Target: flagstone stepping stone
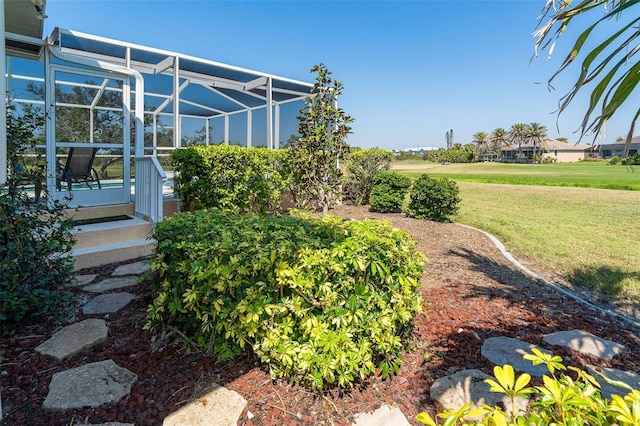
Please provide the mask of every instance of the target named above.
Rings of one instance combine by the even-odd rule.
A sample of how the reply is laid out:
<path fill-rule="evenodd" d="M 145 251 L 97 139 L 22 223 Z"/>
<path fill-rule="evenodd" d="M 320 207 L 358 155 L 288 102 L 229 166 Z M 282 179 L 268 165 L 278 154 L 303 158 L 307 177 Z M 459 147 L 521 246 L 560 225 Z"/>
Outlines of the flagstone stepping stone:
<path fill-rule="evenodd" d="M 44 410 L 59 411 L 88 407 L 94 408 L 104 404 L 117 402 L 130 393 L 132 384 L 137 381 L 137 376 L 128 370 L 120 367 L 111 359 L 103 361 L 95 362 L 54 374 L 49 387 L 49 392 L 43 404 Z"/>
<path fill-rule="evenodd" d="M 509 414 L 512 410 L 510 398 L 504 394 L 490 392 L 490 386 L 484 380 L 492 377 L 479 370 L 475 369 L 459 371 L 452 375 L 443 377 L 435 380 L 430 390 L 430 396 L 433 400 L 437 400 L 445 409 L 453 409 L 458 410 L 467 403 L 471 402 L 475 405 L 471 408 L 480 408 L 481 404 L 486 404 L 490 406 L 497 406 L 500 402 Z M 514 403 L 516 412 L 526 409 L 528 402 L 525 398 L 516 397 Z M 471 421 L 478 420 L 477 418 L 470 418 Z"/>
<path fill-rule="evenodd" d="M 593 355 L 601 359 L 610 360 L 627 348 L 625 346 L 610 340 L 604 339 L 581 330 L 569 330 L 556 332 L 544 335 L 543 340 L 546 343 L 551 345 L 568 347 L 578 352 Z"/>
<path fill-rule="evenodd" d="M 66 286 L 73 287 L 78 287 L 87 285 L 93 281 L 97 276 L 97 274 L 86 274 L 82 275 L 75 275 L 74 279 Z"/>
<path fill-rule="evenodd" d="M 407 419 L 397 406 L 390 407 L 389 405 L 382 405 L 382 406 L 370 413 L 360 413 L 355 415 L 355 421 L 351 426 L 386 426 L 390 425 L 397 426 L 411 426 Z"/>
<path fill-rule="evenodd" d="M 531 375 L 540 377 L 548 372 L 547 366 L 543 365 L 533 366 L 531 362 L 523 359 L 523 355 L 531 353 L 533 348 L 536 348 L 547 354 L 551 354 L 551 352 L 532 344 L 507 337 L 501 336 L 486 339 L 483 343 L 481 350 L 481 355 L 493 363 L 501 366 L 505 364 L 511 365 L 516 371 L 525 372 Z"/>
<path fill-rule="evenodd" d="M 119 266 L 113 271 L 112 276 L 131 275 L 141 275 L 150 269 L 150 265 L 149 265 L 148 261 L 141 261 L 139 262 L 133 263 Z"/>
<path fill-rule="evenodd" d="M 598 382 L 601 386 L 601 394 L 610 400 L 613 394 L 624 396 L 631 392 L 625 388 L 615 386 L 608 383 L 596 373 L 601 373 L 611 380 L 621 381 L 631 386 L 635 389 L 640 389 L 640 375 L 634 372 L 621 370 L 612 368 L 600 367 L 596 367 L 592 365 L 587 365 L 587 370 Z"/>
<path fill-rule="evenodd" d="M 69 357 L 105 341 L 108 335 L 108 329 L 103 319 L 86 319 L 86 320 L 64 327 L 56 333 L 48 340 L 34 349 L 40 354 L 51 356 L 59 360 Z"/>
<path fill-rule="evenodd" d="M 163 426 L 181 426 L 185 425 L 196 426 L 208 426 L 212 425 L 221 426 L 236 426 L 239 418 L 248 402 L 238 393 L 221 386 L 215 385 L 216 387 L 203 396 L 191 402 L 177 411 L 166 417 L 163 422 Z"/>
<path fill-rule="evenodd" d="M 83 288 L 84 291 L 92 292 L 97 293 L 105 293 L 114 290 L 127 287 L 133 286 L 137 284 L 138 277 L 123 277 L 119 278 L 109 278 L 97 283 L 88 286 Z"/>
<path fill-rule="evenodd" d="M 124 292 L 120 292 L 116 293 L 110 293 L 98 295 L 86 304 L 82 309 L 83 314 L 88 315 L 97 315 L 113 313 L 117 312 L 133 300 L 135 296 L 133 294 Z"/>

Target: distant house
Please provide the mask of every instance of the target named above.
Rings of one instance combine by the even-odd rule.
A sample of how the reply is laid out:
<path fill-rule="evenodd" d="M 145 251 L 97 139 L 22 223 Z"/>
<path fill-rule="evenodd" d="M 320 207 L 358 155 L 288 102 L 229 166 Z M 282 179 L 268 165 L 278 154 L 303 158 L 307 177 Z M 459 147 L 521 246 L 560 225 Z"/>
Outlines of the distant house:
<path fill-rule="evenodd" d="M 625 157 L 625 144 L 623 141 L 622 143 L 604 144 L 600 145 L 600 157 L 606 159 L 611 158 L 616 156 Z M 633 156 L 640 152 L 640 136 L 635 136 L 637 137 L 632 138 L 629 152 L 629 156 Z"/>
<path fill-rule="evenodd" d="M 553 139 L 548 139 L 539 146 L 534 148 L 532 145 L 509 145 L 501 150 L 501 157 L 503 162 L 528 162 L 533 157 L 534 152 L 543 158 L 553 158 L 558 162 L 575 162 L 592 156 L 591 153 L 594 149 L 591 145 L 567 143 Z"/>
<path fill-rule="evenodd" d="M 429 146 L 431 147 L 420 147 L 406 148 L 399 150 L 394 150 L 393 152 L 397 154 L 401 153 L 402 152 L 418 156 L 424 156 L 425 153 L 431 151 L 437 150 L 440 148 Z"/>

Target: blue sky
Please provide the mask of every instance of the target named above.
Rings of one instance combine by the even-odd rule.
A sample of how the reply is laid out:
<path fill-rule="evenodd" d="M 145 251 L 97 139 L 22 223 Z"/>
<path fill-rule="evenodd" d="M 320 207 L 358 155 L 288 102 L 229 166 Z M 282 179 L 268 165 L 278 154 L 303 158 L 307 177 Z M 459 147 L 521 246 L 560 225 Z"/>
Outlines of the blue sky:
<path fill-rule="evenodd" d="M 574 105 L 560 116 L 557 129 L 555 112 L 559 98 L 570 89 L 575 69 L 563 75 L 555 82 L 556 91 L 549 91 L 546 82 L 571 46 L 575 31 L 562 37 L 551 60 L 543 53 L 531 62 L 535 40 L 532 35 L 545 0 L 486 1 L 482 0 L 402 1 L 224 1 L 47 0 L 45 35 L 55 26 L 182 53 L 310 82 L 314 77 L 308 69 L 322 61 L 345 86 L 340 106 L 356 120 L 348 142 L 354 146 L 396 149 L 419 146 L 445 146 L 445 133 L 453 128 L 455 142 L 470 143 L 474 133 L 523 122 L 540 122 L 548 127 L 550 137 L 563 136 L 575 143 L 587 97 L 577 98 Z M 608 125 L 605 141 L 610 142 L 626 134 L 633 107 L 627 108 Z M 631 100 L 637 110 L 638 96 Z"/>

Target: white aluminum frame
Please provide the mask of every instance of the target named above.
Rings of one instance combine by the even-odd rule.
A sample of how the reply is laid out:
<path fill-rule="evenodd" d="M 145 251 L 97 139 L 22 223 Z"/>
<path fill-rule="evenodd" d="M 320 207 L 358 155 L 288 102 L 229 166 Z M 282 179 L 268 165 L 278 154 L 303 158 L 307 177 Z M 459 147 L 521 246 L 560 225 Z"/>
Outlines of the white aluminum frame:
<path fill-rule="evenodd" d="M 224 123 L 224 142 L 228 144 L 230 136 L 230 119 L 232 115 L 246 113 L 246 147 L 253 147 L 254 111 L 265 109 L 266 119 L 266 144 L 269 149 L 278 149 L 280 145 L 280 105 L 300 101 L 312 96 L 312 84 L 178 53 L 147 47 L 74 31 L 56 28 L 45 41 L 26 36 L 4 33 L 4 0 L 0 0 L 0 53 L 3 59 L 0 71 L 4 77 L 8 70 L 10 77 L 45 82 L 45 100 L 15 100 L 21 102 L 44 105 L 47 112 L 45 121 L 47 157 L 47 186 L 52 194 L 56 193 L 55 146 L 80 146 L 80 143 L 56 143 L 54 139 L 55 111 L 50 113 L 54 103 L 55 83 L 53 76 L 57 70 L 105 78 L 101 85 L 91 86 L 99 90 L 91 105 L 81 106 L 90 109 L 110 109 L 122 111 L 126 128 L 130 129 L 129 117 L 132 111 L 135 115 L 135 158 L 143 158 L 145 152 L 151 151 L 151 156 L 180 147 L 182 143 L 182 117 L 201 118 L 205 124 L 205 135 L 207 144 L 211 141 L 210 124 L 212 119 L 222 119 Z M 6 53 L 4 40 L 9 38 L 43 46 L 40 59 L 44 64 L 44 79 L 37 77 L 13 76 L 5 64 Z M 92 42 L 104 43 L 124 49 L 123 57 L 74 49 L 60 44 L 64 35 Z M 123 84 L 123 109 L 97 106 L 97 100 L 104 91 L 114 89 L 106 87 L 106 78 L 121 80 Z M 165 75 L 172 78 L 171 94 L 145 92 L 145 78 L 142 73 L 153 75 Z M 158 116 L 172 116 L 173 138 L 173 147 L 157 147 L 157 126 Z M 0 127 L 0 185 L 7 179 L 6 125 Z M 218 99 L 227 100 L 223 107 L 216 107 L 204 93 L 197 93 L 198 99 L 191 99 L 182 93 L 191 85 L 199 85 Z M 152 116 L 153 128 L 153 146 L 144 147 L 144 115 Z M 132 55 L 134 48 L 137 54 L 144 55 L 148 53 L 164 58 L 154 64 L 133 60 Z M 160 99 L 159 106 L 150 111 L 144 110 L 146 96 Z M 203 73 L 180 69 L 181 61 L 199 64 Z M 124 131 L 123 150 L 127 152 L 131 145 L 128 131 Z M 181 106 L 197 108 L 197 115 L 181 113 Z M 6 93 L 7 79 L 0 78 L 0 92 Z M 249 102 L 242 97 L 236 98 L 234 92 L 238 92 L 257 100 Z M 0 116 L 6 116 L 6 102 L 0 102 Z M 131 95 L 135 95 L 135 107 L 131 108 Z M 92 131 L 88 142 L 95 143 Z M 244 76 L 236 81 L 235 73 Z M 131 79 L 135 79 L 135 88 L 131 87 Z M 124 167 L 125 174 L 129 175 L 129 167 Z M 136 178 L 136 194 L 140 190 Z M 173 101 L 173 111 L 167 110 Z M 62 62 L 54 65 L 53 58 Z M 82 87 L 82 83 L 68 82 Z"/>
<path fill-rule="evenodd" d="M 150 96 L 166 98 L 155 110 L 153 115 L 161 114 L 173 101 L 173 148 L 180 148 L 182 139 L 180 117 L 180 104 L 191 105 L 211 112 L 211 114 L 202 118 L 210 119 L 222 116 L 225 122 L 224 135 L 225 144 L 229 142 L 229 115 L 247 111 L 247 134 L 246 147 L 252 147 L 252 111 L 264 108 L 266 112 L 266 144 L 269 149 L 277 149 L 280 144 L 280 122 L 279 105 L 302 100 L 312 95 L 312 84 L 204 59 L 163 50 L 115 40 L 71 30 L 56 28 L 49 39 L 55 41 L 66 35 L 121 47 L 126 51 L 125 58 L 114 57 L 71 49 L 63 46 L 58 48 L 61 52 L 68 52 L 78 56 L 89 58 L 99 62 L 111 63 L 152 75 L 167 75 L 173 78 L 173 94 L 167 95 L 144 93 Z M 232 111 L 226 111 L 182 98 L 181 93 L 191 84 L 199 85 L 237 105 L 241 109 Z M 252 80 L 247 82 L 188 71 L 180 69 L 180 60 L 190 61 L 257 76 Z M 218 88 L 234 90 L 263 101 L 264 105 L 251 107 L 219 90 Z M 153 64 L 132 60 L 130 56 L 131 48 L 165 57 L 160 62 Z M 273 80 L 304 86 L 309 89 L 307 93 L 274 87 Z M 275 92 L 295 96 L 292 98 L 277 102 L 273 97 Z M 265 97 L 250 91 L 255 89 L 265 90 Z M 156 145 L 156 126 L 154 126 L 154 149 Z"/>

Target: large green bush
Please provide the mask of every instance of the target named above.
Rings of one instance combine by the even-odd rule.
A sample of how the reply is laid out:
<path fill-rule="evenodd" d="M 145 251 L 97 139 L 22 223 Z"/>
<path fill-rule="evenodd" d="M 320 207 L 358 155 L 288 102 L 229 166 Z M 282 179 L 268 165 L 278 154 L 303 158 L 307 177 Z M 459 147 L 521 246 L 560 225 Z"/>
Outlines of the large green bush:
<path fill-rule="evenodd" d="M 401 212 L 406 194 L 411 186 L 411 179 L 394 171 L 384 171 L 378 173 L 374 176 L 373 187 L 370 197 L 370 210 L 375 212 L 392 213 Z"/>
<path fill-rule="evenodd" d="M 442 222 L 450 222 L 450 217 L 458 211 L 458 204 L 460 201 L 458 188 L 456 183 L 446 178 L 431 178 L 426 174 L 422 174 L 414 183 L 411 191 L 408 215 L 420 219 L 424 219 Z"/>
<path fill-rule="evenodd" d="M 485 380 L 490 387 L 490 392 L 506 394 L 510 398 L 509 413 L 502 407 L 481 404 L 479 408 L 473 408 L 473 403 L 468 403 L 457 410 L 451 409 L 438 414 L 437 418 L 445 419 L 443 424 L 465 426 L 475 425 L 498 426 L 571 426 L 602 425 L 635 426 L 640 425 L 640 390 L 632 388 L 624 382 L 605 380 L 610 383 L 620 387 L 620 395 L 614 394 L 610 402 L 601 395 L 599 382 L 585 371 L 574 367 L 565 367 L 561 357 L 546 354 L 537 349 L 533 349 L 533 353 L 524 355 L 525 359 L 532 361 L 533 365 L 545 364 L 551 375 L 544 375 L 542 386 L 528 387 L 531 376 L 525 372 L 516 378 L 513 366 L 507 365 L 494 367 L 494 378 Z M 529 399 L 529 395 L 534 395 L 528 410 L 513 410 L 515 398 Z M 430 426 L 436 426 L 437 422 L 428 413 L 424 412 L 417 415 L 417 421 Z M 561 371 L 571 370 L 572 375 L 564 374 L 556 375 L 556 371 Z M 472 421 L 467 419 L 482 416 L 482 420 Z"/>
<path fill-rule="evenodd" d="M 176 192 L 182 204 L 182 210 L 192 211 L 203 208 L 224 208 L 242 212 L 254 211 L 259 212 L 275 211 L 280 205 L 284 191 L 287 186 L 290 173 L 285 150 L 269 150 L 257 148 L 246 148 L 235 146 L 213 145 L 211 146 L 191 146 L 173 151 L 171 158 L 172 164 L 178 173 L 175 178 Z"/>
<path fill-rule="evenodd" d="M 0 322 L 20 322 L 44 316 L 51 316 L 57 319 L 63 318 L 66 313 L 65 304 L 70 299 L 70 294 L 64 286 L 70 281 L 73 268 L 73 257 L 60 255 L 73 249 L 72 222 L 65 217 L 63 204 L 52 200 L 48 208 L 45 203 L 35 202 L 26 191 L 20 190 L 13 194 L 6 192 L 0 193 L 0 307 Z"/>
<path fill-rule="evenodd" d="M 445 151 L 439 151 L 431 152 L 427 153 L 429 161 L 438 162 L 463 163 L 470 163 L 475 161 L 475 155 L 473 151 L 469 150 L 458 150 L 450 149 Z"/>
<path fill-rule="evenodd" d="M 32 152 L 35 144 L 35 132 L 42 118 L 27 114 L 19 115 L 9 105 L 7 117 L 7 128 L 8 180 L 0 188 L 0 323 L 15 323 L 41 317 L 53 317 L 60 320 L 66 313 L 66 303 L 71 296 L 64 286 L 70 281 L 73 268 L 73 258 L 63 255 L 71 250 L 73 245 L 72 221 L 64 215 L 65 205 L 50 198 L 46 191 L 38 195 L 38 187 L 41 191 L 44 166 L 41 162 L 25 155 L 28 151 Z"/>
<path fill-rule="evenodd" d="M 273 378 L 286 378 L 305 383 L 318 390 L 334 386 L 349 387 L 380 369 L 383 376 L 397 372 L 401 359 L 402 339 L 410 329 L 413 317 L 421 311 L 422 299 L 416 291 L 423 268 L 422 259 L 410 237 L 383 221 L 345 221 L 332 217 L 239 215 L 217 210 L 203 210 L 193 213 L 180 213 L 158 224 L 153 234 L 159 244 L 151 265 L 155 275 L 153 288 L 157 295 L 149 307 L 147 328 L 161 330 L 174 327 L 199 347 L 221 358 L 231 358 L 249 347 L 266 364 Z"/>
<path fill-rule="evenodd" d="M 369 149 L 365 150 L 352 150 L 349 163 L 347 165 L 347 174 L 344 179 L 343 189 L 345 200 L 349 201 L 357 205 L 369 203 L 370 195 L 373 188 L 374 177 L 376 173 L 389 169 L 393 157 L 393 153 L 389 151 L 380 149 Z"/>

